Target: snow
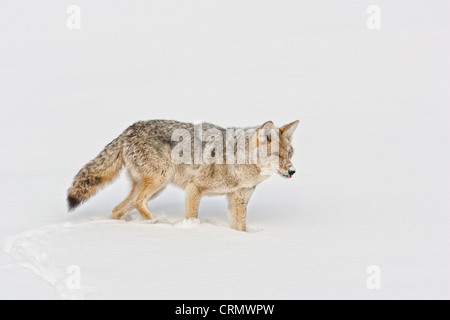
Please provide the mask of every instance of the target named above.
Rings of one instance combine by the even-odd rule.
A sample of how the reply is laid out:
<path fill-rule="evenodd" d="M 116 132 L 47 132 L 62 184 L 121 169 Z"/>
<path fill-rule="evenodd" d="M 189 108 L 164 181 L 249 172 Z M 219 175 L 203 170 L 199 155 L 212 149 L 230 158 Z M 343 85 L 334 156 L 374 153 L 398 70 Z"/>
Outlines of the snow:
<path fill-rule="evenodd" d="M 450 299 L 450 228 L 449 213 L 450 175 L 449 94 L 450 50 L 448 12 L 450 5 L 447 1 L 340 1 L 173 0 L 133 1 L 76 1 L 81 11 L 81 30 L 68 30 L 66 25 L 68 1 L 0 2 L 0 106 L 2 113 L 0 129 L 0 214 L 0 299 L 102 299 L 107 298 L 178 299 L 306 299 L 316 298 L 371 299 Z M 135 211 L 127 221 L 110 221 L 112 208 L 127 196 L 130 186 L 124 175 L 72 214 L 68 215 L 64 196 L 78 170 L 134 121 L 161 118 L 195 122 L 206 121 L 225 126 L 253 126 L 271 120 L 278 126 L 300 119 L 294 138 L 296 175 L 288 180 L 275 176 L 260 184 L 249 203 L 248 233 L 230 230 L 225 197 L 203 198 L 198 220 L 184 221 L 184 192 L 171 187 L 149 204 L 158 219 L 148 224 Z M 367 30 L 368 6 L 375 4 L 381 8 L 381 30 Z M 381 290 L 368 290 L 369 267 L 378 266 L 381 273 Z M 71 288 L 72 270 L 79 270 L 80 289 Z"/>

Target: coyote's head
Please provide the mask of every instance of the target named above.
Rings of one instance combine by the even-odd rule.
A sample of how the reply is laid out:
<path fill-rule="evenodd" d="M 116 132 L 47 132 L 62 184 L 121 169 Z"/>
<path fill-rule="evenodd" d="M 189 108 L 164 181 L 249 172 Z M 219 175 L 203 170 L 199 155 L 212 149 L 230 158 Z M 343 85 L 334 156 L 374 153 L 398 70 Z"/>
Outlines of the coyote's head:
<path fill-rule="evenodd" d="M 258 163 L 262 170 L 262 174 L 269 175 L 276 173 L 285 178 L 292 178 L 296 171 L 291 161 L 294 150 L 292 143 L 293 134 L 298 126 L 299 121 L 298 120 L 279 128 L 275 127 L 272 121 L 267 122 L 257 129 L 254 141 L 259 153 L 259 159 Z"/>

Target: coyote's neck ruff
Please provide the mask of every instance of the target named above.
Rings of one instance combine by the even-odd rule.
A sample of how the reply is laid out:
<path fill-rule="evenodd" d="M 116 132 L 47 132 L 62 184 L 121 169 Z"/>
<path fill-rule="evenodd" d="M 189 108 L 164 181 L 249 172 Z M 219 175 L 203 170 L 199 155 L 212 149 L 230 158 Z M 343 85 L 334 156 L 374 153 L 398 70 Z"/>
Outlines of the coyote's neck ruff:
<path fill-rule="evenodd" d="M 95 194 L 100 188 L 114 180 L 125 166 L 133 184 L 130 195 L 113 210 L 113 219 L 120 219 L 136 208 L 145 219 L 154 219 L 154 214 L 148 209 L 147 202 L 155 197 L 170 183 L 186 190 L 186 200 L 185 209 L 186 219 L 197 218 L 200 200 L 203 195 L 227 195 L 229 200 L 229 209 L 233 228 L 245 232 L 246 210 L 247 204 L 256 186 L 269 176 L 276 173 L 289 179 L 296 172 L 290 160 L 293 154 L 292 137 L 298 123 L 297 121 L 277 129 L 271 121 L 265 123 L 261 126 L 243 129 L 233 128 L 225 129 L 207 122 L 199 125 L 165 120 L 154 120 L 135 123 L 113 141 L 93 160 L 88 163 L 76 176 L 68 194 L 69 209 L 72 210 Z"/>

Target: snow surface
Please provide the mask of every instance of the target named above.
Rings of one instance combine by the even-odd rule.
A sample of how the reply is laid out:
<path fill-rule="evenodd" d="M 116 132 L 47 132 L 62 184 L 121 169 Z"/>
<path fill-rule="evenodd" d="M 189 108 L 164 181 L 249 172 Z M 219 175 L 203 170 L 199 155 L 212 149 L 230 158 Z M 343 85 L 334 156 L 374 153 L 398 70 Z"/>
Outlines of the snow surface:
<path fill-rule="evenodd" d="M 85 299 L 122 298 L 173 299 L 295 299 L 304 298 L 383 299 L 450 298 L 450 228 L 449 213 L 450 175 L 449 94 L 450 56 L 449 1 L 359 1 L 239 0 L 65 1 L 48 0 L 0 2 L 0 163 L 0 214 L 0 299 Z M 130 186 L 124 176 L 72 214 L 66 212 L 65 193 L 77 171 L 134 121 L 159 118 L 194 122 L 209 121 L 224 126 L 252 126 L 272 119 L 278 126 L 297 119 L 301 121 L 294 138 L 296 175 L 290 181 L 274 176 L 259 186 L 249 204 L 249 233 L 240 233 L 229 228 L 225 197 L 205 198 L 200 206 L 200 220 L 183 221 L 183 192 L 171 187 L 149 205 L 159 218 L 157 223 L 146 223 L 135 211 L 127 221 L 110 221 L 111 209 L 126 196 Z M 81 31 L 68 30 L 66 8 L 74 3 L 81 8 Z M 367 30 L 368 6 L 375 4 L 381 8 L 381 30 Z M 381 269 L 381 290 L 369 290 L 367 269 L 374 264 Z M 80 268 L 80 289 L 69 288 L 71 265 Z"/>

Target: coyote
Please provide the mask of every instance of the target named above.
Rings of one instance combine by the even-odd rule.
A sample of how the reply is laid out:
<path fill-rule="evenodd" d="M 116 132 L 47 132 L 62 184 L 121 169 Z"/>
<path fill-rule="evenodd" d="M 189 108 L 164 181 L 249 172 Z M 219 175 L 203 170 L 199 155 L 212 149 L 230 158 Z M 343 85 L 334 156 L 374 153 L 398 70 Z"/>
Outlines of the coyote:
<path fill-rule="evenodd" d="M 109 144 L 105 148 L 98 156 L 83 167 L 75 177 L 67 197 L 69 210 L 73 210 L 92 196 L 102 187 L 111 182 L 118 176 L 121 169 L 125 167 L 132 182 L 132 190 L 126 199 L 113 209 L 113 219 L 122 219 L 135 208 L 145 219 L 150 220 L 155 218 L 147 205 L 149 201 L 157 196 L 170 183 L 186 190 L 185 209 L 186 219 L 197 218 L 201 197 L 208 195 L 227 195 L 232 228 L 241 231 L 246 231 L 246 222 L 247 204 L 256 186 L 274 173 L 289 179 L 296 173 L 291 161 L 293 153 L 292 140 L 293 134 L 299 124 L 298 120 L 277 129 L 271 120 L 260 126 L 241 129 L 233 128 L 225 129 L 209 123 L 202 123 L 199 130 L 199 125 L 167 120 L 152 120 L 135 123 Z M 258 161 L 254 155 L 262 150 L 266 154 L 265 161 Z M 181 149 L 180 135 L 175 132 L 183 132 L 187 140 Z M 214 132 L 213 137 L 204 142 L 202 138 L 206 132 Z M 204 150 L 213 161 L 204 161 L 207 157 L 198 154 L 197 150 Z M 178 161 L 182 153 L 185 159 L 192 161 Z M 235 154 L 241 152 L 241 162 Z M 226 155 L 223 151 L 224 146 L 228 147 Z M 230 130 L 241 134 L 229 134 Z M 210 148 L 213 141 L 215 148 Z M 238 136 L 242 138 L 239 143 Z"/>

